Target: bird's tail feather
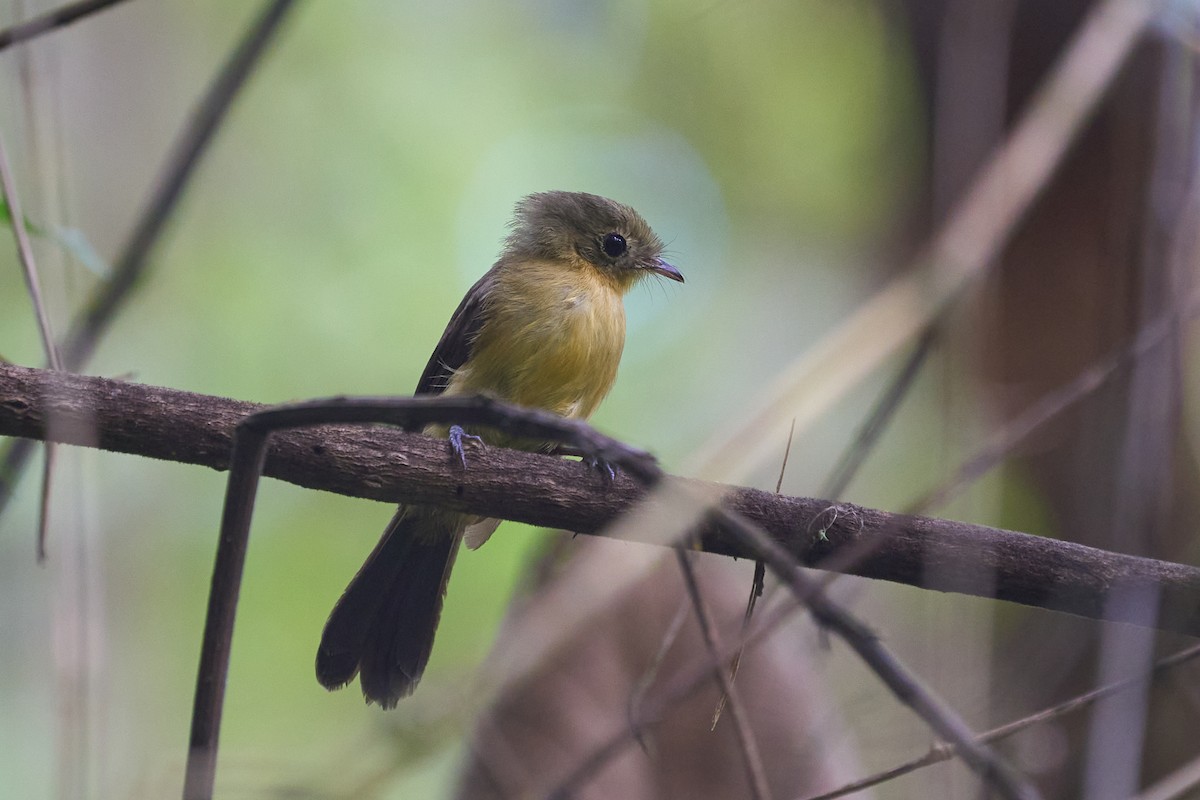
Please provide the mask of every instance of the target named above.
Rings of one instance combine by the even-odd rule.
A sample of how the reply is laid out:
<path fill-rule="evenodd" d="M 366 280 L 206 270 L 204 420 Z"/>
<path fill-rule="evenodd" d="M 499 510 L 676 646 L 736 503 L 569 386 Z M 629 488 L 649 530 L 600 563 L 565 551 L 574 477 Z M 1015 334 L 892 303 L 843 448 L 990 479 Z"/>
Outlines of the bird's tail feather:
<path fill-rule="evenodd" d="M 323 631 L 316 661 L 317 679 L 328 690 L 347 685 L 358 673 L 365 700 L 389 708 L 413 691 L 428 661 L 441 612 L 445 591 L 461 537 L 461 525 L 411 507 L 400 507 L 379 542 L 334 607 Z"/>

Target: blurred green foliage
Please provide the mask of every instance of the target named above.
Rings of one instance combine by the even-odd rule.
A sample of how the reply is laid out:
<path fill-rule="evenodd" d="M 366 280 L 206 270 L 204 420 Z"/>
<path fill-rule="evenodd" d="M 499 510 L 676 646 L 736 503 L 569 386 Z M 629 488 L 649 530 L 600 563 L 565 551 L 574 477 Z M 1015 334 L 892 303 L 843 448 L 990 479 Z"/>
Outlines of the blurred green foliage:
<path fill-rule="evenodd" d="M 629 300 L 630 334 L 619 384 L 595 420 L 602 429 L 654 450 L 670 467 L 744 405 L 757 387 L 834 321 L 873 276 L 853 265 L 872 251 L 916 161 L 908 53 L 875 4 L 858 0 L 779 2 L 390 2 L 303 3 L 231 116 L 155 256 L 153 271 L 103 344 L 89 372 L 264 402 L 342 393 L 408 393 L 462 293 L 495 257 L 513 201 L 529 191 L 556 188 L 600 192 L 638 207 L 663 237 L 688 284 L 642 286 Z M 36 474 L 26 476 L 18 504 L 0 522 L 0 708 L 0 773 L 12 796 L 49 797 L 63 740 L 64 684 L 53 668 L 51 618 L 75 613 L 55 587 L 89 574 L 83 599 L 97 624 L 87 651 L 101 667 L 86 684 L 91 797 L 173 795 L 179 777 L 223 477 L 201 469 L 107 454 L 70 452 L 56 488 L 50 565 L 38 570 L 31 559 Z M 460 557 L 432 665 L 418 695 L 391 716 L 361 706 L 355 686 L 330 696 L 315 684 L 311 664 L 323 618 L 392 513 L 387 507 L 266 483 L 260 496 L 234 648 L 219 780 L 232 796 L 263 796 L 282 787 L 334 786 L 396 757 L 410 767 L 394 796 L 427 796 L 448 786 L 466 723 L 419 727 L 412 720 L 458 710 L 453 700 L 486 653 L 524 559 L 547 536 L 507 523 L 484 550 Z M 34 43 L 0 64 L 3 122 L 32 218 L 79 229 L 107 260 L 118 250 L 187 111 L 258 4 L 169 2 L 126 4 Z M 0 350 L 17 363 L 40 364 L 36 333 L 13 255 L 0 247 Z M 44 244 L 38 248 L 58 331 L 100 278 Z M 847 404 L 842 425 L 798 441 L 785 490 L 809 489 L 864 400 Z M 23 63 L 37 80 L 22 84 Z"/>

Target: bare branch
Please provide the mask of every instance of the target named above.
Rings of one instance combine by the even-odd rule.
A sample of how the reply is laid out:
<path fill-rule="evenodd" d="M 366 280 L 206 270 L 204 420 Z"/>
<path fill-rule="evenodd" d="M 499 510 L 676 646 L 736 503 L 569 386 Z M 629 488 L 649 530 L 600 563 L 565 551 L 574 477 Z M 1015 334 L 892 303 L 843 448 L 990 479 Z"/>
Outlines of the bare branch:
<path fill-rule="evenodd" d="M 14 44 L 20 43 L 65 26 L 93 13 L 103 10 L 123 0 L 81 0 L 78 2 L 70 3 L 35 18 L 0 31 L 0 51 Z"/>
<path fill-rule="evenodd" d="M 23 208 L 9 162 L 3 135 L 0 133 L 0 188 L 10 213 L 17 251 L 38 325 L 47 362 L 53 370 L 59 370 L 63 368 L 41 291 L 40 281 L 31 243 L 26 228 Z"/>
<path fill-rule="evenodd" d="M 1053 720 L 1089 707 L 1095 702 L 1125 690 L 1142 684 L 1147 677 L 1139 675 L 1098 688 L 1023 718 L 992 729 L 980 735 L 978 741 L 990 743 L 1002 740 L 1034 725 Z M 955 748 L 944 743 L 937 743 L 923 756 L 829 792 L 807 798 L 807 800 L 831 800 L 870 788 L 930 765 L 948 760 L 956 756 Z M 1200 645 L 1195 645 L 1158 660 L 1151 669 L 1149 677 L 1157 680 L 1165 672 L 1193 660 L 1200 655 Z"/>
<path fill-rule="evenodd" d="M 926 327 L 921 333 L 913 350 L 907 357 L 901 369 L 889 382 L 884 391 L 875 402 L 868 416 L 859 427 L 849 445 L 842 453 L 837 464 L 820 489 L 823 496 L 833 498 L 841 498 L 891 422 L 911 389 L 939 337 L 942 328 L 939 319 Z M 794 421 L 788 438 L 790 443 L 795 426 Z"/>
<path fill-rule="evenodd" d="M 0 187 L 10 215 L 19 258 L 39 328 L 47 362 L 56 372 L 63 369 L 49 317 L 42 295 L 38 271 L 25 223 L 24 211 L 11 169 L 3 137 L 0 133 Z M 39 562 L 44 561 L 46 552 L 51 484 L 55 455 L 53 443 L 47 443 L 44 457 L 40 507 L 35 549 Z"/>
<path fill-rule="evenodd" d="M 908 513 L 923 513 L 944 505 L 1000 463 L 1034 433 L 1082 400 L 1092 395 L 1128 367 L 1175 335 L 1179 325 L 1200 313 L 1200 298 L 1193 298 L 1182 308 L 1168 312 L 1143 327 L 1137 336 L 1123 348 L 1091 365 L 1066 384 L 1042 397 L 988 438 L 975 454 L 965 461 L 941 484 L 925 493 L 907 506 Z"/>
<path fill-rule="evenodd" d="M 715 665 L 713 669 L 714 678 L 722 692 L 722 700 L 727 702 L 733 719 L 736 736 L 741 749 L 751 795 L 756 800 L 767 800 L 771 795 L 761 755 L 739 693 L 734 684 L 733 676 L 726 673 L 720 661 L 720 644 L 715 626 L 699 588 L 696 574 L 688 552 L 681 547 L 676 549 L 676 557 L 682 573 L 689 598 L 696 616 L 706 648 Z"/>
<path fill-rule="evenodd" d="M 941 519 L 909 516 L 816 499 L 781 496 L 753 489 L 721 485 L 725 506 L 758 523 L 805 565 L 826 567 L 846 550 L 867 545 L 868 556 L 838 568 L 852 574 L 939 590 L 989 597 L 1101 619 L 1107 593 L 1113 586 L 1156 586 L 1161 593 L 1158 628 L 1200 636 L 1200 568 L 1131 556 L 1011 531 Z M 465 474 L 448 459 L 444 441 L 382 428 L 324 427 L 276 435 L 264 473 L 301 486 L 388 502 L 423 503 L 594 535 L 644 494 L 628 475 L 610 483 L 572 461 L 497 448 L 482 448 Z M 149 386 L 0 364 L 0 435 L 45 439 L 50 417 L 56 422 L 51 435 L 61 442 L 226 470 L 234 425 L 261 405 Z M 740 558 L 755 558 L 755 553 L 709 524 L 700 531 L 704 550 Z M 994 574 L 995 586 L 975 583 L 978 574 Z"/>

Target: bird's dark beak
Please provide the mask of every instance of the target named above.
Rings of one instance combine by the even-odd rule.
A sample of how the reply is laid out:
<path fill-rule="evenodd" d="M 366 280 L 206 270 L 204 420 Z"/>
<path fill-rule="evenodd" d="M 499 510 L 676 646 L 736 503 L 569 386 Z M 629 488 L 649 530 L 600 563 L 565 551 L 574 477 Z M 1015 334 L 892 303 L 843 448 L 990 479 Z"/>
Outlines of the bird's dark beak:
<path fill-rule="evenodd" d="M 657 258 L 643 266 L 646 271 L 665 277 L 678 282 L 683 283 L 684 279 L 683 275 L 674 266 L 662 259 Z"/>

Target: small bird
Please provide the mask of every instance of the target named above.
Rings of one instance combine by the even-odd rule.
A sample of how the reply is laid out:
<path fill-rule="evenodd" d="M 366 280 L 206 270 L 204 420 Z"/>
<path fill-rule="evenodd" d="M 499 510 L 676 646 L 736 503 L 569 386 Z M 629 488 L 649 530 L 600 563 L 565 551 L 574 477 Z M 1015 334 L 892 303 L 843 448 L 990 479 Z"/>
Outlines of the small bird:
<path fill-rule="evenodd" d="M 683 283 L 681 272 L 660 257 L 664 246 L 645 220 L 631 207 L 593 194 L 553 191 L 529 195 L 517 203 L 513 222 L 500 257 L 460 302 L 418 382 L 415 394 L 486 395 L 521 406 L 544 409 L 569 418 L 588 419 L 613 386 L 624 344 L 625 322 L 622 296 L 645 275 L 657 275 Z M 500 521 L 418 505 L 402 505 L 334 608 L 324 628 L 316 659 L 317 680 L 330 691 L 345 686 L 358 674 L 365 699 L 389 709 L 415 689 L 430 655 L 448 580 L 461 540 L 473 548 L 482 545 Z M 470 434 L 459 426 L 426 426 L 425 434 L 448 436 L 452 451 L 466 466 L 463 439 L 482 439 L 486 444 L 549 451 L 548 443 L 512 440 L 486 428 Z"/>

